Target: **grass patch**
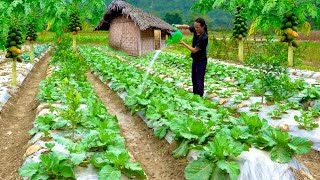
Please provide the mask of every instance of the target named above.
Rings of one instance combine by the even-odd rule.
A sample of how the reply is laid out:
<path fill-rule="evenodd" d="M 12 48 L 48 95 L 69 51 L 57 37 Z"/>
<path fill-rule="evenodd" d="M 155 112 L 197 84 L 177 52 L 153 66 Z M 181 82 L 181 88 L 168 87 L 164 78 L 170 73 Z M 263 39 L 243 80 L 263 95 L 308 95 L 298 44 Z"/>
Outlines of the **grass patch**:
<path fill-rule="evenodd" d="M 79 32 L 77 36 L 77 43 L 82 44 L 90 43 L 101 44 L 108 44 L 109 38 L 109 32 L 101 31 L 97 31 L 99 32 Z M 55 38 L 56 38 L 54 33 L 48 32 L 42 32 L 44 33 L 39 33 L 37 40 L 38 43 L 47 43 L 54 42 Z M 65 37 L 69 37 L 68 38 L 72 36 L 71 33 L 67 33 Z"/>

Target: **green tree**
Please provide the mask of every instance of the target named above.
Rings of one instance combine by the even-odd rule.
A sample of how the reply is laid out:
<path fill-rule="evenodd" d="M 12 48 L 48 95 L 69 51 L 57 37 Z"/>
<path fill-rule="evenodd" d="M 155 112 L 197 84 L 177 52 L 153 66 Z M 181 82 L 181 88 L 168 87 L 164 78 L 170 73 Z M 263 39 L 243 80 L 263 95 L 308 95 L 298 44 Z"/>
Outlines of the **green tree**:
<path fill-rule="evenodd" d="M 272 27 L 280 29 L 282 22 L 282 15 L 292 9 L 292 3 L 297 5 L 294 11 L 297 16 L 299 20 L 299 24 L 304 24 L 308 17 L 315 18 L 318 16 L 319 7 L 318 7 L 314 0 L 279 0 L 277 1 L 263 0 L 258 1 L 252 0 L 198 0 L 191 9 L 205 13 L 217 8 L 222 8 L 233 12 L 237 6 L 241 5 L 245 7 L 245 13 L 248 19 L 252 19 L 254 23 L 251 28 L 260 28 L 264 30 L 269 30 L 270 27 Z"/>
<path fill-rule="evenodd" d="M 167 23 L 172 24 L 182 24 L 183 22 L 182 15 L 181 11 L 175 10 L 177 11 L 171 11 L 166 13 L 164 17 L 164 19 Z"/>
<path fill-rule="evenodd" d="M 64 0 L 45 0 L 47 1 L 39 0 L 2 0 L 0 3 L 0 25 L 1 35 L 5 36 L 12 21 L 12 17 L 19 19 L 19 22 L 25 23 L 29 19 L 33 17 L 33 13 L 37 18 L 37 25 L 42 28 L 43 24 L 47 27 L 46 30 L 54 32 L 59 36 L 64 33 L 63 28 L 68 26 L 69 15 L 76 9 L 78 10 L 81 22 L 87 21 L 90 24 L 96 25 L 100 20 L 106 8 L 106 4 L 105 0 Z"/>
<path fill-rule="evenodd" d="M 267 31 L 272 27 L 278 31 L 281 29 L 282 23 L 283 15 L 288 12 L 293 12 L 297 18 L 297 24 L 303 25 L 302 27 L 309 27 L 304 25 L 309 23 L 306 21 L 309 19 L 315 19 L 319 18 L 319 10 L 318 3 L 314 0 L 277 0 L 279 1 L 262 0 L 258 1 L 250 0 L 198 0 L 194 5 L 192 9 L 205 13 L 215 8 L 222 8 L 233 12 L 237 6 L 244 6 L 246 15 L 248 19 L 252 19 L 252 22 L 248 36 L 249 35 L 260 29 Z M 289 43 L 288 49 L 289 53 L 288 57 L 291 57 L 291 49 L 292 49 Z"/>

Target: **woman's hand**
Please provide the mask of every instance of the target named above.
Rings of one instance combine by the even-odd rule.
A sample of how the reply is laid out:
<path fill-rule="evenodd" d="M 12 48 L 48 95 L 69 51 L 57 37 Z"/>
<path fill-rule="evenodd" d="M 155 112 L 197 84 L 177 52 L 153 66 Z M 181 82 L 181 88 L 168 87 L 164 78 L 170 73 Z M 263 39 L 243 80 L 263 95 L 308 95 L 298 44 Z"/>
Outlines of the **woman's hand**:
<path fill-rule="evenodd" d="M 180 44 L 185 44 L 185 42 L 181 40 L 177 43 Z"/>
<path fill-rule="evenodd" d="M 194 48 L 191 46 L 187 44 L 183 41 L 182 40 L 178 42 L 178 44 L 182 44 L 183 45 L 187 48 L 193 53 L 195 53 L 199 51 L 199 49 L 198 48 Z"/>
<path fill-rule="evenodd" d="M 190 26 L 185 24 L 181 25 L 179 24 L 175 24 L 175 26 L 179 29 L 189 29 Z"/>

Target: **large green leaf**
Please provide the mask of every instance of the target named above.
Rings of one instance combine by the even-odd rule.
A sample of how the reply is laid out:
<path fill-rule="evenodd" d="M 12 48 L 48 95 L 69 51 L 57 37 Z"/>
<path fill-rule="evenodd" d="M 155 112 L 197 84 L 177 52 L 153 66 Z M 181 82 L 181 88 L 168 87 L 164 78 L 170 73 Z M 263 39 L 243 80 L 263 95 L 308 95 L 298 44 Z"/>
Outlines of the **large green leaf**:
<path fill-rule="evenodd" d="M 292 159 L 292 155 L 289 150 L 289 148 L 286 148 L 280 145 L 279 145 L 272 148 L 271 153 L 271 159 L 276 162 L 281 163 L 287 163 Z"/>
<path fill-rule="evenodd" d="M 305 154 L 311 151 L 311 145 L 310 141 L 304 138 L 300 137 L 296 137 L 294 138 L 289 142 L 288 146 L 293 150 L 294 150 L 295 153 L 300 154 L 300 155 Z"/>
<path fill-rule="evenodd" d="M 70 139 L 59 136 L 55 138 L 55 141 L 60 144 L 65 146 L 70 147 L 74 145 L 74 142 Z"/>
<path fill-rule="evenodd" d="M 58 164 L 60 160 L 56 157 L 54 156 L 50 156 L 51 154 L 48 155 L 44 154 L 40 156 L 40 157 L 42 164 L 46 167 L 44 168 L 51 169 L 56 165 Z"/>
<path fill-rule="evenodd" d="M 259 116 L 258 116 L 254 114 L 246 114 L 242 113 L 241 116 L 241 117 L 250 128 L 261 128 L 263 125 L 262 121 L 260 120 Z"/>
<path fill-rule="evenodd" d="M 151 120 L 157 120 L 161 118 L 161 114 L 159 114 L 153 106 L 148 106 L 148 108 L 146 112 L 146 117 Z"/>
<path fill-rule="evenodd" d="M 78 153 L 74 153 L 70 154 L 71 158 L 71 162 L 75 165 L 80 165 L 78 164 L 82 163 L 82 161 L 86 158 L 86 154 L 84 151 L 83 153 L 79 153 L 78 155 Z"/>
<path fill-rule="evenodd" d="M 146 176 L 143 170 L 142 171 L 142 167 L 137 163 L 128 162 L 125 166 L 125 169 L 123 171 L 127 177 L 142 179 L 146 179 Z"/>
<path fill-rule="evenodd" d="M 100 168 L 104 166 L 109 162 L 106 158 L 104 153 L 102 152 L 98 152 L 94 153 L 90 158 L 90 162 L 96 167 L 99 167 Z"/>
<path fill-rule="evenodd" d="M 37 173 L 36 175 L 32 176 L 31 180 L 45 180 L 49 179 L 49 175 L 45 172 L 43 172 L 43 169 L 42 171 Z"/>
<path fill-rule="evenodd" d="M 161 125 L 163 126 L 159 126 L 155 128 L 154 127 L 154 132 L 155 136 L 161 139 L 165 137 L 167 133 L 168 127 L 165 125 Z"/>
<path fill-rule="evenodd" d="M 127 151 L 125 149 L 121 148 L 117 148 L 111 147 L 113 148 L 109 148 L 109 150 L 107 150 L 106 154 L 106 158 L 112 163 L 118 165 L 125 165 L 129 160 L 129 155 Z"/>
<path fill-rule="evenodd" d="M 236 139 L 247 139 L 251 136 L 252 136 L 249 132 L 249 127 L 245 126 L 234 126 L 236 127 L 232 128 L 231 132 L 232 136 Z"/>
<path fill-rule="evenodd" d="M 209 179 L 211 175 L 213 170 L 214 164 L 208 160 L 195 160 L 190 163 L 189 163 L 185 169 L 185 176 L 187 180 L 207 180 Z"/>
<path fill-rule="evenodd" d="M 219 160 L 217 163 L 217 165 L 220 169 L 225 170 L 226 170 L 229 175 L 231 180 L 236 180 L 240 173 L 240 167 L 238 163 L 234 161 L 228 162 L 230 161 Z"/>
<path fill-rule="evenodd" d="M 209 142 L 207 146 L 208 147 L 207 152 L 208 152 L 212 155 L 218 156 L 220 160 L 221 159 L 224 159 L 227 154 L 226 151 L 228 151 L 229 148 L 230 150 L 229 143 L 230 142 L 225 136 L 217 135 L 216 135 L 213 142 Z"/>
<path fill-rule="evenodd" d="M 188 124 L 192 134 L 199 136 L 202 136 L 205 132 L 206 134 L 207 128 L 208 127 L 206 127 L 204 122 L 200 120 L 196 120 L 190 119 L 188 120 Z"/>
<path fill-rule="evenodd" d="M 273 135 L 272 131 L 269 131 L 265 130 L 260 132 L 258 138 L 257 137 L 257 142 L 253 142 L 258 145 L 256 146 L 263 147 L 272 147 L 276 145 L 277 144 L 273 137 Z"/>
<path fill-rule="evenodd" d="M 212 174 L 210 178 L 210 180 L 224 180 L 229 179 L 229 177 L 228 173 L 224 170 L 220 169 L 215 163 Z"/>
<path fill-rule="evenodd" d="M 57 175 L 67 178 L 74 178 L 74 174 L 73 167 L 65 162 L 64 162 L 60 164 L 55 166 L 52 168 L 52 172 L 56 174 Z"/>
<path fill-rule="evenodd" d="M 51 128 L 54 129 L 59 129 L 65 127 L 68 123 L 69 121 L 61 119 L 58 120 L 60 121 L 55 122 L 52 126 Z"/>
<path fill-rule="evenodd" d="M 290 137 L 289 133 L 280 131 L 281 130 L 273 130 L 274 138 L 275 141 L 279 144 L 287 146 L 289 139 L 290 141 Z"/>
<path fill-rule="evenodd" d="M 121 174 L 120 170 L 119 170 L 116 168 L 109 165 L 105 165 L 104 168 L 103 166 L 99 173 L 99 180 L 120 180 Z"/>
<path fill-rule="evenodd" d="M 178 136 L 180 136 L 186 139 L 196 139 L 199 137 L 196 135 L 192 134 L 189 126 L 188 125 L 188 121 L 190 121 L 191 120 L 187 118 L 189 117 L 178 117 L 180 118 L 175 118 L 169 125 L 172 132 Z"/>
<path fill-rule="evenodd" d="M 187 155 L 189 151 L 189 145 L 188 145 L 190 141 L 186 140 L 183 140 L 181 144 L 178 147 L 178 148 L 173 151 L 173 156 L 176 158 L 183 157 L 187 156 Z"/>
<path fill-rule="evenodd" d="M 37 173 L 40 167 L 40 163 L 34 162 L 29 162 L 31 163 L 24 164 L 18 171 L 20 176 L 26 177 L 30 177 Z"/>

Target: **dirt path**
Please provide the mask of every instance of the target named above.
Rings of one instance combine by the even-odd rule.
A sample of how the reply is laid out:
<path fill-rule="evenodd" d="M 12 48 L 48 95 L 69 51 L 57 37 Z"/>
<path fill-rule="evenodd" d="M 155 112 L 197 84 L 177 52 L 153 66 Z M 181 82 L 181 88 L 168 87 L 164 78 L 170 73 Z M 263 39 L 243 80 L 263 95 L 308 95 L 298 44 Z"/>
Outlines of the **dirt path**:
<path fill-rule="evenodd" d="M 23 162 L 23 155 L 26 151 L 28 142 L 30 138 L 27 132 L 33 127 L 32 122 L 34 121 L 36 113 L 36 107 L 38 106 L 39 102 L 35 99 L 38 92 L 38 88 L 40 81 L 46 77 L 46 71 L 48 66 L 48 62 L 50 57 L 50 53 L 47 53 L 35 66 L 31 72 L 27 77 L 23 83 L 21 87 L 15 95 L 11 98 L 9 100 L 0 113 L 0 180 L 8 180 L 21 179 L 18 174 L 17 171 L 21 166 Z"/>
<path fill-rule="evenodd" d="M 149 179 L 166 180 L 177 180 L 184 179 L 184 175 L 183 172 L 186 164 L 185 160 L 178 160 L 172 157 L 171 153 L 168 153 L 169 145 L 165 140 L 160 140 L 153 136 L 153 131 L 149 129 L 142 119 L 136 115 L 131 115 L 129 110 L 124 104 L 122 99 L 106 85 L 101 82 L 96 76 L 90 73 L 87 73 L 88 80 L 94 85 L 94 89 L 97 95 L 104 103 L 111 115 L 116 115 L 119 121 L 121 135 L 125 137 L 126 146 L 129 151 L 140 164 L 141 164 Z"/>
<path fill-rule="evenodd" d="M 320 180 L 320 152 L 318 151 L 312 150 L 311 152 L 305 155 L 299 156 L 297 156 L 298 161 L 304 164 L 309 170 L 312 174 L 314 179 L 316 180 Z"/>

